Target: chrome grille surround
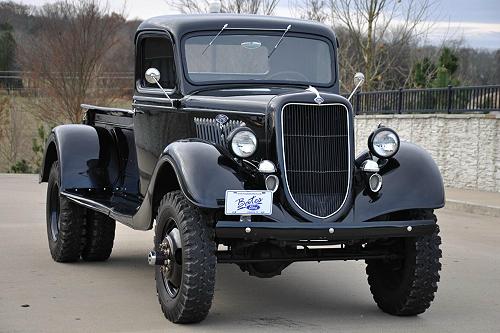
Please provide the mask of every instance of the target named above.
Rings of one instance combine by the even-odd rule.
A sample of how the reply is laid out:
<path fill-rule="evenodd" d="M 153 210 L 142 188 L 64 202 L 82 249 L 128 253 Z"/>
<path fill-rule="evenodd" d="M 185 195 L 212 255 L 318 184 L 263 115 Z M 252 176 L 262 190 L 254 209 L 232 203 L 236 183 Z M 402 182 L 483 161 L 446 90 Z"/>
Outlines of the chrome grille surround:
<path fill-rule="evenodd" d="M 320 219 L 327 219 L 338 213 L 344 206 L 349 195 L 349 191 L 352 180 L 352 164 L 351 157 L 352 153 L 351 144 L 351 126 L 349 109 L 343 103 L 330 103 L 318 105 L 319 104 L 301 103 L 294 103 L 286 103 L 282 108 L 280 117 L 281 123 L 280 125 L 281 129 L 281 140 L 282 150 L 281 155 L 283 162 L 283 174 L 285 179 L 286 189 L 291 199 L 297 208 L 308 216 Z M 345 193 L 340 204 L 335 209 L 335 210 L 326 214 L 319 214 L 309 211 L 300 205 L 296 193 L 295 196 L 290 187 L 287 165 L 286 155 L 285 127 L 284 116 L 287 106 L 295 105 L 314 108 L 322 108 L 334 106 L 340 106 L 345 110 L 346 128 L 345 134 L 346 140 L 346 144 L 345 148 L 347 152 L 346 156 L 347 168 L 347 177 Z M 314 173 L 316 171 L 304 170 L 302 171 Z M 330 110 L 330 112 L 337 112 L 337 110 Z M 303 112 L 307 112 L 305 109 Z"/>

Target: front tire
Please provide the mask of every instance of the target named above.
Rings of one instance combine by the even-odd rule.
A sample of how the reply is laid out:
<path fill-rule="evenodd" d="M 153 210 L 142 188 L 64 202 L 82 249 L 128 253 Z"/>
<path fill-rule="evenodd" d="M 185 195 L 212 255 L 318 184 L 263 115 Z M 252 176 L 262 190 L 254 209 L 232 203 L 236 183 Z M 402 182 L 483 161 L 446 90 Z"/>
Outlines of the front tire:
<path fill-rule="evenodd" d="M 382 241 L 378 241 L 367 246 L 378 249 L 387 248 L 402 255 L 401 259 L 387 260 L 366 260 L 367 266 L 366 270 L 371 291 L 374 299 L 380 309 L 389 314 L 401 316 L 411 316 L 421 314 L 429 308 L 437 290 L 437 284 L 440 279 L 439 272 L 441 268 L 440 259 L 442 255 L 440 248 L 441 241 L 438 228 L 433 234 L 411 238 L 405 238 Z M 432 219 L 436 220 L 436 216 L 430 211 L 420 211 L 414 213 L 413 219 Z"/>
<path fill-rule="evenodd" d="M 56 160 L 52 165 L 49 176 L 47 189 L 46 212 L 47 233 L 50 252 L 54 261 L 59 262 L 73 262 L 78 260 L 80 256 L 84 242 L 85 230 L 85 209 L 60 194 L 60 181 L 59 164 Z"/>
<path fill-rule="evenodd" d="M 165 317 L 173 323 L 190 323 L 199 322 L 206 318 L 212 303 L 215 281 L 216 257 L 215 253 L 216 249 L 214 238 L 214 230 L 210 220 L 201 213 L 199 209 L 191 204 L 179 190 L 166 194 L 160 203 L 156 220 L 155 235 L 155 251 L 164 255 L 167 259 L 168 264 L 155 266 L 155 275 L 158 298 Z"/>

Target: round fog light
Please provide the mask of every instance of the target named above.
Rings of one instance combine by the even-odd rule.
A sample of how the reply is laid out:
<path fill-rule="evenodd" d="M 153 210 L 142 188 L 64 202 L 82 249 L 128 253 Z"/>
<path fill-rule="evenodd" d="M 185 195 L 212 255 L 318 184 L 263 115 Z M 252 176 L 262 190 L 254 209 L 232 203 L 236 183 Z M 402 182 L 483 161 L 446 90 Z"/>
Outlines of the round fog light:
<path fill-rule="evenodd" d="M 378 173 L 374 173 L 376 174 L 371 175 L 368 182 L 369 182 L 369 186 L 371 191 L 376 193 L 377 192 L 381 189 L 382 185 L 382 178 Z"/>
<path fill-rule="evenodd" d="M 274 175 L 270 175 L 266 177 L 265 181 L 266 189 L 271 191 L 274 192 L 276 191 L 279 185 L 279 180 L 277 176 Z"/>

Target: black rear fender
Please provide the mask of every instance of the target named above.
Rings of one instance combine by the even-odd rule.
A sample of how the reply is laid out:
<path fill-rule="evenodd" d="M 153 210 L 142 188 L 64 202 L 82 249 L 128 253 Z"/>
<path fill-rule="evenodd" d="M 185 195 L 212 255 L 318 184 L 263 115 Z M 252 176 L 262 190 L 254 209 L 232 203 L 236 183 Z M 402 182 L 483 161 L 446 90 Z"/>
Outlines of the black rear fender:
<path fill-rule="evenodd" d="M 59 161 L 61 176 L 61 191 L 72 189 L 103 189 L 112 185 L 118 174 L 117 155 L 112 138 L 107 130 L 85 125 L 62 125 L 54 128 L 48 138 L 44 155 L 42 166 L 40 172 L 40 182 L 47 181 L 51 166 L 56 160 Z"/>

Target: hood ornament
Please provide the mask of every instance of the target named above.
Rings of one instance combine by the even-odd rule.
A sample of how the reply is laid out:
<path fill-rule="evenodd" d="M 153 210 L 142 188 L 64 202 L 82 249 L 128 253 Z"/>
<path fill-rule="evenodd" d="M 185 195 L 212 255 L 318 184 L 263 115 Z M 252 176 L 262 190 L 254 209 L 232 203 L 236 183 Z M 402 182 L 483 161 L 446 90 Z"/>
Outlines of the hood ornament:
<path fill-rule="evenodd" d="M 311 92 L 317 95 L 316 96 L 314 99 L 314 103 L 315 102 L 319 105 L 323 103 L 324 101 L 324 99 L 320 96 L 319 92 L 315 87 L 311 86 L 310 86 L 305 90 Z"/>

